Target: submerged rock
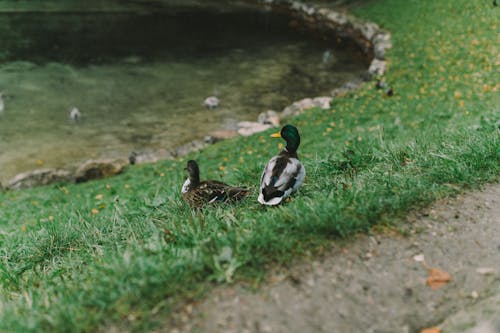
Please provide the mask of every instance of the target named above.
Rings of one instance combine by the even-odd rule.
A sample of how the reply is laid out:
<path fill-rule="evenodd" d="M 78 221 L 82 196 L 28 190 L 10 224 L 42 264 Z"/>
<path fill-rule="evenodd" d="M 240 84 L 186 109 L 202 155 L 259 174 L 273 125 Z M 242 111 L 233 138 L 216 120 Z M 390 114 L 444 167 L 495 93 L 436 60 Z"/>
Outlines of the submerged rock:
<path fill-rule="evenodd" d="M 161 149 L 157 151 L 133 151 L 129 156 L 129 163 L 133 165 L 134 164 L 150 163 L 154 163 L 160 160 L 174 159 L 174 155 L 171 150 Z"/>
<path fill-rule="evenodd" d="M 72 107 L 69 112 L 69 118 L 73 121 L 78 122 L 81 117 L 81 113 L 77 107 Z"/>
<path fill-rule="evenodd" d="M 204 101 L 204 105 L 209 109 L 214 109 L 218 107 L 220 103 L 220 99 L 215 96 L 209 96 L 211 97 L 207 97 Z"/>
<path fill-rule="evenodd" d="M 4 110 L 4 106 L 3 93 L 0 92 L 0 115 L 3 114 Z"/>
<path fill-rule="evenodd" d="M 6 189 L 13 190 L 28 188 L 39 186 L 46 185 L 58 182 L 67 182 L 72 180 L 72 177 L 69 171 L 60 169 L 41 169 L 33 171 L 22 173 L 17 175 L 11 180 L 6 184 Z"/>

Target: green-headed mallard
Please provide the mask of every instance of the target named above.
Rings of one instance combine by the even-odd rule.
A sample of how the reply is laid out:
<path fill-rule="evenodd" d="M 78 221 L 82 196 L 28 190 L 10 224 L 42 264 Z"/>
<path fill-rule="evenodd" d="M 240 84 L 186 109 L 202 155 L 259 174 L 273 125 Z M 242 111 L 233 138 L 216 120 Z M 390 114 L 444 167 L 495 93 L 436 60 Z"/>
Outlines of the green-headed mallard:
<path fill-rule="evenodd" d="M 200 181 L 199 170 L 197 162 L 193 160 L 189 160 L 187 163 L 188 178 L 183 184 L 181 192 L 184 200 L 191 206 L 199 208 L 207 204 L 230 201 L 237 201 L 242 199 L 249 194 L 249 190 L 241 187 L 234 187 L 219 181 L 211 180 Z"/>
<path fill-rule="evenodd" d="M 273 137 L 282 137 L 287 143 L 285 148 L 278 155 L 273 157 L 266 165 L 262 174 L 260 189 L 258 200 L 261 204 L 268 205 L 278 205 L 282 200 L 290 195 L 298 189 L 302 184 L 305 178 L 305 168 L 298 159 L 297 150 L 300 144 L 300 136 L 296 127 L 291 125 L 287 125 L 282 128 L 280 132 L 270 135 Z"/>

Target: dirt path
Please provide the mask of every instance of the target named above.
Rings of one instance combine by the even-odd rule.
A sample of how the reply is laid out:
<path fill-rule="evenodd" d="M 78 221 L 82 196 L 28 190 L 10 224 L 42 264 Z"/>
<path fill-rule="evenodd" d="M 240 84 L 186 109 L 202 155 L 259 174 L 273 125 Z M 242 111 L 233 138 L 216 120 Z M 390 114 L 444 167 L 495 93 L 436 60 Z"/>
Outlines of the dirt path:
<path fill-rule="evenodd" d="M 176 316 L 177 328 L 164 330 L 168 332 L 281 332 L 285 333 L 328 332 L 420 332 L 424 327 L 439 326 L 443 333 L 452 332 L 500 333 L 500 184 L 487 186 L 481 191 L 466 194 L 456 198 L 438 202 L 428 209 L 410 216 L 403 232 L 406 236 L 393 232 L 360 236 L 344 247 L 337 246 L 320 261 L 301 264 L 286 272 L 271 274 L 268 283 L 257 292 L 252 292 L 237 286 L 219 288 L 200 304 L 186 307 L 183 313 Z M 452 280 L 435 291 L 425 283 L 429 273 L 425 265 L 449 272 Z M 418 261 L 423 255 L 425 263 Z"/>

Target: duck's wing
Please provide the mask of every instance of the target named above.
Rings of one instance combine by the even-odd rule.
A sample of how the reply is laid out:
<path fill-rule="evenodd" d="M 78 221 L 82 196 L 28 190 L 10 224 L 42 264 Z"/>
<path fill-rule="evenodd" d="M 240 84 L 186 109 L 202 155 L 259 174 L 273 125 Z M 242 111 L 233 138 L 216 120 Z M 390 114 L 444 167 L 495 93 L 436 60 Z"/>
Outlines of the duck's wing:
<path fill-rule="evenodd" d="M 275 205 L 280 203 L 282 199 L 287 197 L 299 188 L 303 182 L 305 177 L 305 169 L 302 164 L 297 158 L 279 155 L 272 158 L 267 164 L 263 172 L 261 179 L 261 183 L 259 197 L 258 199 L 262 204 Z"/>
<path fill-rule="evenodd" d="M 231 186 L 219 181 L 212 180 L 208 180 L 200 183 L 197 187 L 186 193 L 185 198 L 189 204 L 196 207 L 200 207 L 206 204 L 229 201 L 237 201 L 242 199 L 249 194 L 249 190 L 245 188 Z"/>

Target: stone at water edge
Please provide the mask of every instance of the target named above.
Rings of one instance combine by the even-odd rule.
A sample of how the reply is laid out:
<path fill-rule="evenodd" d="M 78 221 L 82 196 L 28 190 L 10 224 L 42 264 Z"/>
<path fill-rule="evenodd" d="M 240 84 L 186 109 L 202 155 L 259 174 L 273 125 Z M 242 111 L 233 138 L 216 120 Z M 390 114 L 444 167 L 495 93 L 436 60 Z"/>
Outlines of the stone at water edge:
<path fill-rule="evenodd" d="M 258 119 L 259 124 L 264 124 L 271 125 L 275 127 L 279 127 L 280 125 L 280 118 L 277 112 L 273 110 L 269 110 L 259 114 Z"/>
<path fill-rule="evenodd" d="M 41 169 L 23 173 L 17 175 L 11 180 L 6 184 L 6 189 L 13 190 L 28 188 L 45 185 L 47 185 L 58 182 L 67 182 L 73 180 L 70 172 L 66 170 L 58 169 Z"/>
<path fill-rule="evenodd" d="M 272 125 L 266 124 L 262 124 L 258 122 L 243 121 L 238 123 L 238 128 L 239 126 L 238 133 L 242 136 L 249 136 L 256 133 L 262 132 L 273 127 Z"/>
<path fill-rule="evenodd" d="M 86 181 L 105 178 L 116 175 L 122 172 L 124 166 L 128 164 L 126 160 L 118 159 L 114 160 L 110 159 L 104 160 L 91 160 L 87 161 L 76 170 L 74 177 L 76 183 L 86 182 Z"/>
<path fill-rule="evenodd" d="M 219 130 L 211 132 L 206 136 L 205 135 L 204 141 L 209 144 L 213 144 L 220 141 L 232 138 L 237 136 L 238 134 L 236 130 Z"/>

